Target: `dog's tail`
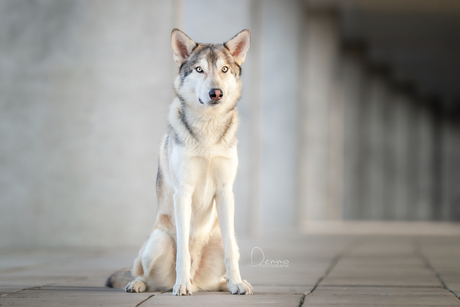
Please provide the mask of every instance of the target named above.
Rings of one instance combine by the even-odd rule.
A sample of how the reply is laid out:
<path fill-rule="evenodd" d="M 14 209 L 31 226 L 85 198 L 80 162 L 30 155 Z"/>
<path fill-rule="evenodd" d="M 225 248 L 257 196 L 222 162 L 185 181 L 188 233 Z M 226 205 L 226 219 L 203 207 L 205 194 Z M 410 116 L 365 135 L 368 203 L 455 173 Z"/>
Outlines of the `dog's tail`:
<path fill-rule="evenodd" d="M 106 287 L 115 288 L 125 288 L 128 283 L 134 280 L 134 278 L 132 275 L 131 269 L 130 269 L 124 268 L 126 269 L 121 269 L 112 274 L 107 280 L 106 283 Z"/>

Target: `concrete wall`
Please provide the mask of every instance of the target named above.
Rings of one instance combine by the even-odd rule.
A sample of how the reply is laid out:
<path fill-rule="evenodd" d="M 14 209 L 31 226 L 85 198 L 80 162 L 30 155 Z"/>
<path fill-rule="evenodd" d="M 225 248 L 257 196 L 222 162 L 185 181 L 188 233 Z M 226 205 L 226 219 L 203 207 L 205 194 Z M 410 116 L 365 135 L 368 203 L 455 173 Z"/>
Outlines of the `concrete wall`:
<path fill-rule="evenodd" d="M 101 245 L 140 244 L 148 234 L 155 217 L 156 207 L 155 182 L 159 142 L 165 130 L 167 109 L 172 97 L 172 55 L 170 49 L 170 34 L 174 18 L 173 1 L 4 1 L 0 2 L 0 138 L 2 144 L 0 148 L 0 246 L 71 245 Z"/>

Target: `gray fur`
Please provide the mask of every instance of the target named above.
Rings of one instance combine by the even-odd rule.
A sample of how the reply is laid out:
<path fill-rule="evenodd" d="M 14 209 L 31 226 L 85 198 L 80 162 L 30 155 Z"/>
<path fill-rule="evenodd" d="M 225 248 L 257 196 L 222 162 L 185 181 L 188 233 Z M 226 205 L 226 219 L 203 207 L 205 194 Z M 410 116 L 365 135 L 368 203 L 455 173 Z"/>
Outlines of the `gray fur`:
<path fill-rule="evenodd" d="M 180 138 L 178 134 L 174 128 L 170 125 L 168 127 L 168 138 L 171 135 L 175 143 L 179 145 L 183 145 L 183 141 Z"/>
<path fill-rule="evenodd" d="M 186 103 L 184 98 L 177 92 L 177 91 L 176 89 L 175 93 L 179 100 L 180 100 L 182 108 L 183 107 L 185 107 Z"/>
<path fill-rule="evenodd" d="M 115 288 L 126 288 L 124 287 L 135 278 L 132 276 L 131 269 L 126 268 L 118 270 L 114 273 L 107 279 L 106 283 L 106 287 Z"/>
<path fill-rule="evenodd" d="M 228 132 L 232 126 L 234 122 L 234 116 L 236 116 L 232 113 L 230 116 L 230 118 L 228 119 L 224 129 L 219 139 L 218 143 L 221 143 L 225 138 Z"/>
<path fill-rule="evenodd" d="M 158 166 L 158 168 L 156 181 L 156 185 L 157 195 L 159 199 L 162 194 L 163 186 L 163 174 L 161 168 L 161 164 L 159 161 Z"/>
<path fill-rule="evenodd" d="M 185 110 L 185 106 L 183 104 L 182 107 L 179 111 L 179 115 L 182 123 L 185 127 L 191 136 L 196 139 L 196 136 L 194 132 L 188 122 L 186 116 Z"/>

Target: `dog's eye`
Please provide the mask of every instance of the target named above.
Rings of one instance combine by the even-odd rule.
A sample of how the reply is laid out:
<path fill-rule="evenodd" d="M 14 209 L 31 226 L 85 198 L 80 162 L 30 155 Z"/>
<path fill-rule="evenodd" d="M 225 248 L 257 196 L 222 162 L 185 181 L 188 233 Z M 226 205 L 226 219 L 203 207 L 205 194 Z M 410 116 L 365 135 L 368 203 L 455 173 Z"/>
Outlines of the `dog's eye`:
<path fill-rule="evenodd" d="M 225 73 L 228 71 L 228 67 L 226 66 L 225 65 L 222 69 L 222 72 Z"/>
<path fill-rule="evenodd" d="M 203 69 L 199 66 L 194 69 L 199 73 L 203 73 Z"/>

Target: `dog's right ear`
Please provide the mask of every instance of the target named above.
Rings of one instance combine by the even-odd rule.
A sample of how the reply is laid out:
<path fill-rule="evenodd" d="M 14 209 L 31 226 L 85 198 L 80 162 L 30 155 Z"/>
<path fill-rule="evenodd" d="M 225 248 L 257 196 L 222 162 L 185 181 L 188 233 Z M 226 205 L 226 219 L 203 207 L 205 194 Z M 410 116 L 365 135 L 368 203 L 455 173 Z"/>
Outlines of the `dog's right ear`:
<path fill-rule="evenodd" d="M 171 42 L 175 60 L 179 65 L 186 60 L 190 55 L 192 51 L 196 46 L 197 44 L 191 39 L 183 32 L 176 28 L 172 30 L 171 38 Z"/>

